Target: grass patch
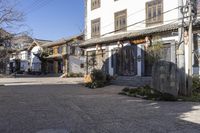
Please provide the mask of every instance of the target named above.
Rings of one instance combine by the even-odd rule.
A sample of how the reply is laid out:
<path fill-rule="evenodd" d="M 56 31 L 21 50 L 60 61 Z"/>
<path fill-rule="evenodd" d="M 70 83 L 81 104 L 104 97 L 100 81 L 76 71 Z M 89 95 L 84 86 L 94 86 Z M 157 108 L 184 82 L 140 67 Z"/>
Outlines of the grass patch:
<path fill-rule="evenodd" d="M 192 96 L 187 97 L 185 96 L 179 96 L 179 99 L 183 101 L 194 102 L 200 102 L 200 93 L 193 93 Z"/>
<path fill-rule="evenodd" d="M 148 100 L 161 101 L 177 101 L 178 99 L 172 95 L 167 93 L 162 93 L 148 86 L 143 86 L 145 87 L 131 88 L 125 88 L 118 94 L 125 95 L 133 97 L 136 97 Z"/>
<path fill-rule="evenodd" d="M 199 90 L 194 89 L 192 95 L 187 97 L 188 96 L 180 96 L 176 97 L 170 94 L 166 93 L 162 93 L 148 86 L 143 86 L 145 87 L 131 88 L 125 88 L 118 94 L 122 95 L 126 95 L 128 96 L 140 98 L 148 100 L 159 101 L 181 101 L 196 102 L 200 102 L 200 95 Z"/>
<path fill-rule="evenodd" d="M 162 101 L 179 101 L 196 102 L 200 102 L 200 76 L 198 75 L 193 77 L 193 86 L 192 95 L 190 96 L 182 96 L 174 97 L 173 95 L 166 93 L 162 93 L 154 89 L 149 86 L 140 87 L 136 88 L 125 88 L 118 94 L 123 95 L 125 95 L 133 97 L 137 97 L 149 100 Z"/>

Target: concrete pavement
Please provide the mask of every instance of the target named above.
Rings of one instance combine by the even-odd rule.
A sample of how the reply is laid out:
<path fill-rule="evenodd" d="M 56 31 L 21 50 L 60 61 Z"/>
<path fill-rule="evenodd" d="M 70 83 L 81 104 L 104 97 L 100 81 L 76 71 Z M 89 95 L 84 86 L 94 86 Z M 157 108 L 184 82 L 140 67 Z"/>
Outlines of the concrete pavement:
<path fill-rule="evenodd" d="M 25 85 L 42 85 L 59 84 L 78 84 L 83 83 L 83 78 L 67 78 L 51 77 L 27 77 L 29 78 L 25 77 L 20 77 L 22 78 L 18 77 L 20 78 L 0 78 L 0 86 L 4 85 L 7 86 Z"/>
<path fill-rule="evenodd" d="M 70 84 L 58 84 L 54 85 L 38 85 L 16 86 L 6 86 L 0 87 L 0 133 L 200 133 L 200 103 L 180 102 L 161 102 L 147 101 L 135 98 L 123 96 L 116 94 L 124 87 L 114 86 L 110 86 L 98 89 L 89 89 L 80 85 Z"/>

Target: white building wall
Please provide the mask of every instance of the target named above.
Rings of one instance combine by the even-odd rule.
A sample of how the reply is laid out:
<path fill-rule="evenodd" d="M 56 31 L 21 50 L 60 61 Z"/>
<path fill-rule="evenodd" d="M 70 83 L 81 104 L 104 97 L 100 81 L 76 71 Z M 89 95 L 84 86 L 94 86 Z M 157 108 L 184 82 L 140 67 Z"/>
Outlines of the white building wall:
<path fill-rule="evenodd" d="M 24 51 L 20 52 L 21 56 L 21 60 L 28 60 L 28 51 Z"/>
<path fill-rule="evenodd" d="M 150 0 L 138 0 L 140 1 L 132 0 L 120 0 L 116 1 L 112 0 L 101 0 L 101 4 L 100 8 L 95 9 L 91 11 L 91 0 L 87 0 L 87 10 L 85 24 L 86 29 L 85 36 L 86 41 L 91 38 L 91 21 L 95 19 L 100 18 L 101 24 L 101 33 L 99 34 L 103 35 L 110 32 L 114 32 L 115 27 L 114 22 L 114 14 L 117 12 L 127 9 L 127 26 L 134 24 L 141 21 L 144 21 L 138 24 L 127 28 L 127 32 L 131 31 L 144 30 L 148 28 L 152 28 L 158 26 L 169 24 L 177 23 L 179 18 L 178 13 L 178 0 L 163 0 L 163 12 L 164 12 L 168 11 L 170 12 L 164 13 L 163 20 L 163 24 L 149 27 L 146 27 L 146 24 L 144 20 L 146 19 L 146 2 L 152 1 Z M 112 61 L 111 60 L 112 53 L 111 51 L 119 46 L 115 43 L 114 43 L 107 45 L 109 53 L 108 55 L 109 61 L 109 74 L 112 75 L 114 74 L 114 70 L 111 66 Z M 177 33 L 172 33 L 172 35 L 162 36 L 160 39 L 163 41 L 173 40 L 177 42 L 179 41 Z M 138 60 L 137 65 L 137 75 L 140 76 L 142 75 L 142 62 Z M 141 53 L 144 47 L 142 43 L 141 45 L 138 45 L 138 50 L 137 57 L 140 57 L 142 53 Z M 87 51 L 96 50 L 96 49 L 95 45 L 94 47 L 90 47 L 85 50 Z M 117 33 L 113 33 L 105 36 L 103 37 L 115 35 Z M 187 0 L 183 0 L 185 5 L 186 1 Z M 105 47 L 103 44 L 103 49 L 105 49 Z M 124 33 L 122 32 L 121 32 L 117 34 Z M 173 11 L 169 11 L 170 10 L 171 10 L 174 9 Z"/>
<path fill-rule="evenodd" d="M 31 50 L 31 54 L 30 61 L 31 59 L 30 64 L 31 70 L 36 72 L 40 72 L 41 70 L 41 62 L 38 58 L 38 57 L 33 54 L 37 54 L 42 48 L 38 46 L 36 46 Z"/>
<path fill-rule="evenodd" d="M 114 31 L 114 13 L 122 10 L 127 9 L 127 25 L 130 25 L 146 19 L 146 11 L 145 7 L 147 2 L 151 0 L 141 0 L 137 1 L 133 0 L 120 0 L 116 1 L 112 0 L 101 0 L 101 7 L 93 10 L 91 10 L 91 0 L 87 0 L 87 9 L 86 26 L 87 27 L 86 32 L 86 40 L 91 38 L 91 20 L 93 20 L 97 18 L 101 18 L 101 35 Z M 163 25 L 170 23 L 177 22 L 178 18 L 178 9 L 177 9 L 175 10 L 174 10 L 164 14 L 164 21 Z M 163 7 L 164 5 L 163 11 L 165 12 L 174 8 L 178 7 L 178 0 L 163 0 Z M 147 28 L 145 24 L 145 22 L 132 26 L 127 29 L 127 31 L 138 30 Z M 112 35 L 115 33 L 107 35 Z M 152 27 L 147 27 L 150 28 Z"/>

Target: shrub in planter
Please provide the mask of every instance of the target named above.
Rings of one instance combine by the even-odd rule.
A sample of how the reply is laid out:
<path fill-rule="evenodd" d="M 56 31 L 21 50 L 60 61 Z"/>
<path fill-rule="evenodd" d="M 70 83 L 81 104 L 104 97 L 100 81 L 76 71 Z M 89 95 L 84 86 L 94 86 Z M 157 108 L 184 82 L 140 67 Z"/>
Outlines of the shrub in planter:
<path fill-rule="evenodd" d="M 106 75 L 102 70 L 94 69 L 93 69 L 90 75 L 86 75 L 88 76 L 84 78 L 87 79 L 89 79 L 90 76 L 91 82 L 85 82 L 85 86 L 91 88 L 98 88 L 103 87 L 110 82 L 111 78 L 111 77 L 110 75 Z"/>
<path fill-rule="evenodd" d="M 112 79 L 113 81 L 113 77 L 108 74 L 106 76 L 106 82 L 108 85 L 111 81 Z"/>
<path fill-rule="evenodd" d="M 149 86 L 143 86 L 145 87 L 131 88 L 125 88 L 118 94 L 121 94 L 135 97 L 139 97 L 149 100 L 167 101 L 176 101 L 177 99 L 177 98 L 170 94 L 166 93 L 162 93 L 154 89 Z"/>
<path fill-rule="evenodd" d="M 97 69 L 93 69 L 91 73 L 91 77 L 93 82 L 93 87 L 91 88 L 96 88 L 103 87 L 106 81 L 106 76 L 103 72 L 103 71 Z"/>
<path fill-rule="evenodd" d="M 200 77 L 198 76 L 194 76 L 192 80 L 193 80 L 193 93 L 200 93 Z"/>

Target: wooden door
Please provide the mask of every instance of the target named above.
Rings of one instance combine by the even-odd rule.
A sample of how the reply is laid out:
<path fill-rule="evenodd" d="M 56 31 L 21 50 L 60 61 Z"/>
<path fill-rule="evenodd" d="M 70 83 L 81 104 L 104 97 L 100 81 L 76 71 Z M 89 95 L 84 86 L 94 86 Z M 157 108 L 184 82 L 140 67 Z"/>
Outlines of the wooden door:
<path fill-rule="evenodd" d="M 126 76 L 132 76 L 137 74 L 137 63 L 136 59 L 137 53 L 137 47 L 135 46 L 127 46 L 125 47 L 124 47 L 118 50 L 117 54 L 116 55 L 116 70 L 115 70 L 117 74 L 117 75 Z"/>

